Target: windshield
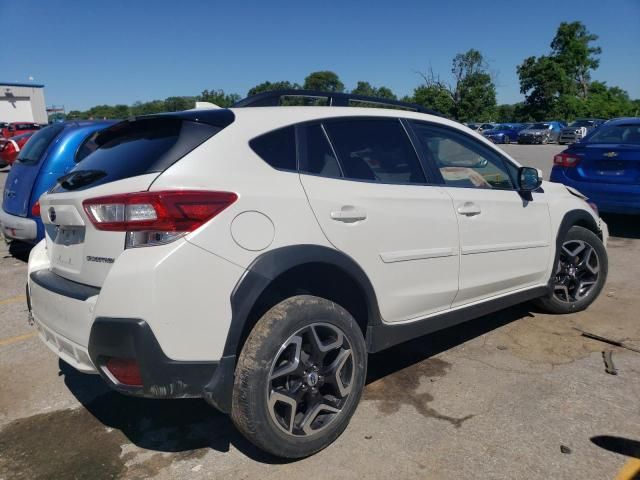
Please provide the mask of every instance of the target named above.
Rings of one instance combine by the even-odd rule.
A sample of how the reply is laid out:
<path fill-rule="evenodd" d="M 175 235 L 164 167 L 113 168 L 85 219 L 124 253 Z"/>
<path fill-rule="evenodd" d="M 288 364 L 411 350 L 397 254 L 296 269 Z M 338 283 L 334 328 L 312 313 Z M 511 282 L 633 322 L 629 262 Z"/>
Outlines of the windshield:
<path fill-rule="evenodd" d="M 587 127 L 592 126 L 594 125 L 594 121 L 590 120 L 577 120 L 568 125 L 571 127 Z"/>
<path fill-rule="evenodd" d="M 550 128 L 550 124 L 546 123 L 536 123 L 529 127 L 531 129 L 537 130 L 541 130 Z"/>
<path fill-rule="evenodd" d="M 64 126 L 59 124 L 47 127 L 35 133 L 20 152 L 16 161 L 22 164 L 31 165 L 39 163 L 44 153 L 55 138 L 64 128 Z"/>
<path fill-rule="evenodd" d="M 605 125 L 596 130 L 588 139 L 588 143 L 606 143 L 627 144 L 640 145 L 640 124 L 618 124 L 616 125 Z"/>

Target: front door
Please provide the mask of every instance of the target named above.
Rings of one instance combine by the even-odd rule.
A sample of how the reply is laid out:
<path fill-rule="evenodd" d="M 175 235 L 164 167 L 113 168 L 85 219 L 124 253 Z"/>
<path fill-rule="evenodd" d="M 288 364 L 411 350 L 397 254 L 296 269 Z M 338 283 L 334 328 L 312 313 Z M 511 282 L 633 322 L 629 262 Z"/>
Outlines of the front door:
<path fill-rule="evenodd" d="M 519 193 L 515 187 L 516 166 L 497 152 L 476 139 L 453 129 L 415 122 L 413 129 L 423 148 L 426 160 L 436 167 L 436 171 L 441 175 L 445 190 L 452 200 L 458 221 L 460 241 L 460 278 L 459 291 L 453 303 L 454 307 L 506 293 L 546 283 L 552 247 L 549 208 L 543 191 L 534 192 L 527 198 Z"/>

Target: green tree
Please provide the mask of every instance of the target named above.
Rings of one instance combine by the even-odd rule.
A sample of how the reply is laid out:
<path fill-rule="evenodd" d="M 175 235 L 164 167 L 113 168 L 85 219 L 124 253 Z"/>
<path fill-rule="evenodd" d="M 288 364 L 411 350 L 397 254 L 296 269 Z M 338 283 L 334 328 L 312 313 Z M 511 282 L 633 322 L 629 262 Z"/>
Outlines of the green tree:
<path fill-rule="evenodd" d="M 248 91 L 247 96 L 251 96 L 268 91 L 280 90 L 299 89 L 302 87 L 298 84 L 287 81 L 280 81 L 274 82 L 266 81 L 253 87 Z"/>
<path fill-rule="evenodd" d="M 515 122 L 515 114 L 516 106 L 509 104 L 501 104 L 496 107 L 495 112 L 495 121 L 502 123 Z"/>
<path fill-rule="evenodd" d="M 540 120 L 555 118 L 572 119 L 584 108 L 582 102 L 588 97 L 592 71 L 600 65 L 597 57 L 601 52 L 600 47 L 591 45 L 599 38 L 588 31 L 581 22 L 562 22 L 559 27 L 552 41 L 550 54 L 537 57 L 528 57 L 516 68 L 520 81 L 520 90 L 525 96 L 525 105 L 531 117 Z"/>
<path fill-rule="evenodd" d="M 587 98 L 591 76 L 591 71 L 597 69 L 599 65 L 599 60 L 596 56 L 601 54 L 601 47 L 590 45 L 597 40 L 598 36 L 589 32 L 581 22 L 576 21 L 571 23 L 565 22 L 561 23 L 551 44 L 552 51 L 551 55 L 572 81 L 580 97 Z"/>
<path fill-rule="evenodd" d="M 136 116 L 152 114 L 161 113 L 165 111 L 165 104 L 163 100 L 155 100 L 147 102 L 142 102 L 138 101 L 133 104 L 130 109 L 131 115 Z"/>
<path fill-rule="evenodd" d="M 421 74 L 425 84 L 418 87 L 414 93 L 415 101 L 461 121 L 488 121 L 492 119 L 496 105 L 496 94 L 494 82 L 488 70 L 488 64 L 479 50 L 471 49 L 464 53 L 457 54 L 453 59 L 451 72 L 453 77 L 453 83 L 449 84 L 434 74 L 432 70 L 425 74 Z"/>
<path fill-rule="evenodd" d="M 448 117 L 455 117 L 455 104 L 449 90 L 442 85 L 434 84 L 429 85 L 425 84 L 415 88 L 412 97 L 406 100 L 426 107 L 436 111 Z"/>
<path fill-rule="evenodd" d="M 124 119 L 130 116 L 129 106 L 122 104 L 118 104 L 113 107 L 113 118 L 118 119 Z"/>
<path fill-rule="evenodd" d="M 197 101 L 208 102 L 213 103 L 221 107 L 226 108 L 231 106 L 239 100 L 240 100 L 240 96 L 234 93 L 228 94 L 221 89 L 217 90 L 214 89 L 210 90 L 205 90 L 197 97 Z"/>
<path fill-rule="evenodd" d="M 358 81 L 356 87 L 350 92 L 353 94 L 376 97 L 380 98 L 393 99 L 397 98 L 393 91 L 387 87 L 383 86 L 377 87 L 372 86 L 369 82 L 363 81 Z"/>
<path fill-rule="evenodd" d="M 310 90 L 317 90 L 331 92 L 344 92 L 344 85 L 340 80 L 337 74 L 331 71 L 317 71 L 311 73 L 305 78 L 303 88 Z"/>
<path fill-rule="evenodd" d="M 173 96 L 174 97 L 169 97 L 164 100 L 164 107 L 165 111 L 170 112 L 181 111 L 195 108 L 195 97 Z"/>

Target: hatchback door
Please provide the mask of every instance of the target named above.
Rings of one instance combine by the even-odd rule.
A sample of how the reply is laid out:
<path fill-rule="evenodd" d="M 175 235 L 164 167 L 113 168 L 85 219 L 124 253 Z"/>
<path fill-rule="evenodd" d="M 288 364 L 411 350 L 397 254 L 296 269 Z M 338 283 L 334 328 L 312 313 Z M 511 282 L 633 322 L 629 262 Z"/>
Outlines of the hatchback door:
<path fill-rule="evenodd" d="M 35 133 L 20 152 L 6 179 L 3 202 L 3 210 L 9 214 L 23 217 L 27 217 L 32 207 L 29 203 L 34 184 L 43 164 L 43 160 L 50 147 L 56 140 L 64 128 L 64 125 L 57 124 L 45 128 Z"/>
<path fill-rule="evenodd" d="M 146 191 L 161 172 L 219 131 L 220 127 L 170 116 L 161 116 L 122 122 L 90 136 L 80 148 L 87 156 L 48 193 L 41 198 L 41 216 L 45 225 L 47 248 L 52 271 L 61 276 L 80 283 L 95 286 L 101 286 L 111 266 L 126 248 L 127 232 L 98 229 L 89 217 L 84 202 L 94 198 Z M 110 200 L 103 202 L 101 212 L 106 214 L 120 202 Z"/>
<path fill-rule="evenodd" d="M 427 185 L 427 179 L 402 123 L 397 119 L 350 118 L 330 121 L 301 128 L 302 145 L 301 180 L 316 218 L 327 238 L 335 247 L 355 259 L 368 275 L 376 292 L 381 315 L 387 323 L 410 320 L 448 309 L 458 290 L 458 240 L 457 223 L 450 198 L 439 187 Z"/>

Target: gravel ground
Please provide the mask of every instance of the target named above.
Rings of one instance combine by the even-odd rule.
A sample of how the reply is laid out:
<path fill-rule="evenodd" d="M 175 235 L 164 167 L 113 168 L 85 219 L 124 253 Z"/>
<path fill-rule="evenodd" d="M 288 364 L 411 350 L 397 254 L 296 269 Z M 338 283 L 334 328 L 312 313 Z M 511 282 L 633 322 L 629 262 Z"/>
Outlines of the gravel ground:
<path fill-rule="evenodd" d="M 588 311 L 568 316 L 546 316 L 525 304 L 407 343 L 371 357 L 365 395 L 347 431 L 335 444 L 309 459 L 283 463 L 256 450 L 236 432 L 228 419 L 198 400 L 155 401 L 126 397 L 109 391 L 98 377 L 78 373 L 64 364 L 38 340 L 28 323 L 24 294 L 26 249 L 0 247 L 0 479 L 65 478 L 216 478 L 376 478 L 611 479 L 633 456 L 640 457 L 640 354 L 581 337 L 575 326 L 640 347 L 640 324 L 637 316 L 640 294 L 640 222 L 630 217 L 607 217 L 612 235 L 609 246 L 610 276 L 602 295 Z M 553 155 L 563 147 L 508 145 L 504 150 L 523 163 L 541 168 L 548 176 Z M 605 373 L 602 352 L 610 348 L 619 373 L 616 377 Z M 7 173 L 0 173 L 1 185 Z"/>

